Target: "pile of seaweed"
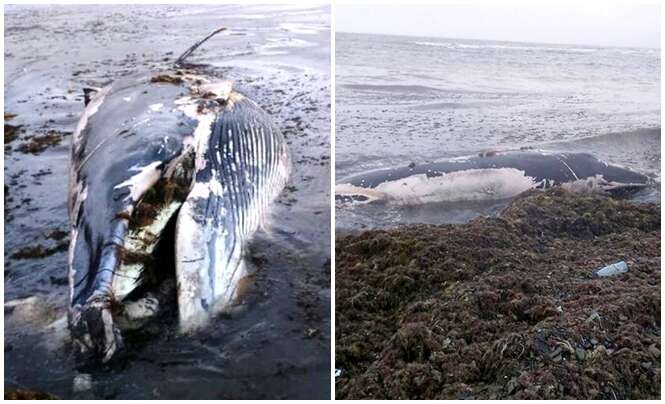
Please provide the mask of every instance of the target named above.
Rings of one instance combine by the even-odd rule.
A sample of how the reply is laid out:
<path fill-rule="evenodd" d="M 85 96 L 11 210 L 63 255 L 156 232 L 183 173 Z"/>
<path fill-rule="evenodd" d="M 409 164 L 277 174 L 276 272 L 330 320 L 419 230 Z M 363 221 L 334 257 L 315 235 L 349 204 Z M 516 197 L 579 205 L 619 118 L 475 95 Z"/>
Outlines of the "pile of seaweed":
<path fill-rule="evenodd" d="M 336 240 L 336 366 L 341 374 L 336 379 L 336 398 L 377 399 L 446 399 L 479 398 L 551 399 L 555 398 L 616 399 L 660 398 L 660 204 L 635 204 L 597 195 L 578 195 L 556 188 L 547 192 L 530 192 L 518 198 L 496 218 L 481 218 L 463 225 L 416 225 L 390 230 L 374 230 Z M 621 260 L 628 264 L 629 272 L 604 278 L 595 276 L 596 269 Z"/>
<path fill-rule="evenodd" d="M 57 397 L 48 393 L 23 389 L 10 388 L 5 391 L 4 396 L 4 400 L 57 400 Z"/>

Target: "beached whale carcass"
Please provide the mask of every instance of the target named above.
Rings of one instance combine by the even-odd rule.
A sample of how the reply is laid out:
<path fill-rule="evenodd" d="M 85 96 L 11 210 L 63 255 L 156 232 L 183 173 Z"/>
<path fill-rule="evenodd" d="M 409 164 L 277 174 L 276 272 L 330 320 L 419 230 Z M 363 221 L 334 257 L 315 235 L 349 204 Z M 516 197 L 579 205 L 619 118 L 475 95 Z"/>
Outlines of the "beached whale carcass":
<path fill-rule="evenodd" d="M 381 201 L 407 205 L 438 202 L 452 202 L 507 199 L 533 188 L 543 189 L 559 185 L 568 186 L 578 189 L 597 190 L 616 194 L 638 190 L 650 184 L 649 177 L 624 168 L 606 163 L 587 153 L 568 153 L 521 151 L 484 153 L 474 156 L 439 162 L 376 170 L 356 175 L 340 180 L 334 189 L 337 204 L 362 203 Z"/>
<path fill-rule="evenodd" d="M 86 96 L 86 107 L 72 140 L 69 200 L 71 235 L 69 258 L 70 304 L 68 316 L 72 337 L 82 352 L 92 353 L 106 362 L 123 342 L 114 318 L 130 316 L 124 304 L 137 289 L 155 282 L 164 266 L 175 265 L 180 329 L 187 332 L 203 326 L 210 317 L 231 304 L 236 296 L 239 282 L 244 275 L 243 246 L 262 224 L 269 206 L 285 186 L 289 174 L 290 158 L 284 138 L 269 116 L 253 101 L 234 89 L 231 82 L 200 75 L 183 61 L 197 47 L 220 29 L 188 49 L 170 70 L 125 78 Z M 151 309 L 150 300 L 142 302 L 142 309 Z"/>

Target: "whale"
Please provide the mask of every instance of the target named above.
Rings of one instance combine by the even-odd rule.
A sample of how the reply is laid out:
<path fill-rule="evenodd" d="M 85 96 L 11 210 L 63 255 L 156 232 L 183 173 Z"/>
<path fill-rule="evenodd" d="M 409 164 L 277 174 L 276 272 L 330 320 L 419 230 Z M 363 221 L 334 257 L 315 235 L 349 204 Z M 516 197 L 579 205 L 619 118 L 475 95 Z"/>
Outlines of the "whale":
<path fill-rule="evenodd" d="M 608 193 L 617 196 L 627 195 L 648 186 L 651 182 L 648 176 L 605 162 L 588 153 L 562 153 L 546 151 L 522 151 L 492 152 L 435 162 L 374 170 L 344 178 L 338 181 L 335 187 L 336 206 L 342 206 L 381 202 L 402 205 L 415 205 L 428 203 L 501 200 L 511 198 L 531 189 L 546 189 L 556 186 L 563 186 L 577 191 L 586 190 Z"/>
<path fill-rule="evenodd" d="M 196 43 L 180 56 L 173 65 L 161 71 L 141 73 L 121 78 L 101 88 L 85 89 L 85 109 L 72 137 L 68 197 L 71 238 L 68 257 L 69 289 L 68 326 L 77 354 L 107 363 L 123 346 L 123 334 L 128 318 L 141 322 L 158 313 L 160 305 L 170 297 L 177 303 L 178 330 L 183 333 L 192 333 L 206 326 L 214 316 L 232 307 L 238 296 L 248 269 L 243 257 L 247 244 L 259 229 L 266 226 L 271 205 L 288 182 L 291 158 L 284 138 L 268 113 L 225 78 L 201 73 L 200 65 L 187 64 L 186 59 L 200 44 L 225 29 L 220 28 Z"/>

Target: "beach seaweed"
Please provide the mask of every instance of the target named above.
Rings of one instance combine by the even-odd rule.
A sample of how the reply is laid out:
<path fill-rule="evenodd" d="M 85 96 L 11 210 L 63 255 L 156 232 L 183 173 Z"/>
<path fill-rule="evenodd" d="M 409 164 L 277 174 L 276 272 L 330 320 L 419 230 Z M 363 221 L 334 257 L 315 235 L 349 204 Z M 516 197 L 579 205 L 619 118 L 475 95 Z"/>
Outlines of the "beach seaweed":
<path fill-rule="evenodd" d="M 336 239 L 336 366 L 343 374 L 335 380 L 337 399 L 561 399 L 654 399 L 660 397 L 660 204 L 635 204 L 598 195 L 577 195 L 559 188 L 544 192 L 529 192 L 513 201 L 497 218 L 480 218 L 463 225 L 412 225 L 390 230 L 373 230 Z M 629 272 L 610 278 L 594 278 L 594 270 L 622 259 L 628 263 Z"/>
<path fill-rule="evenodd" d="M 27 142 L 22 144 L 18 147 L 18 151 L 28 154 L 32 154 L 36 155 L 39 154 L 51 146 L 55 146 L 59 145 L 63 138 L 67 133 L 55 131 L 50 131 L 44 135 L 40 135 L 34 136 L 29 138 Z"/>
<path fill-rule="evenodd" d="M 183 79 L 180 77 L 173 75 L 165 74 L 161 74 L 151 78 L 151 82 L 156 83 L 162 83 L 169 84 L 178 85 L 183 83 Z"/>
<path fill-rule="evenodd" d="M 69 240 L 59 241 L 55 246 L 47 247 L 40 245 L 29 246 L 21 248 L 17 251 L 10 255 L 10 258 L 15 259 L 25 259 L 44 258 L 59 252 L 62 252 L 67 250 L 69 246 Z"/>
<path fill-rule="evenodd" d="M 9 389 L 5 391 L 4 398 L 7 400 L 58 400 L 59 398 L 51 394 L 43 392 L 30 390 L 26 389 Z"/>
<path fill-rule="evenodd" d="M 4 132 L 4 139 L 5 145 L 6 145 L 14 141 L 18 136 L 21 130 L 21 126 L 19 124 L 18 126 L 5 123 Z"/>

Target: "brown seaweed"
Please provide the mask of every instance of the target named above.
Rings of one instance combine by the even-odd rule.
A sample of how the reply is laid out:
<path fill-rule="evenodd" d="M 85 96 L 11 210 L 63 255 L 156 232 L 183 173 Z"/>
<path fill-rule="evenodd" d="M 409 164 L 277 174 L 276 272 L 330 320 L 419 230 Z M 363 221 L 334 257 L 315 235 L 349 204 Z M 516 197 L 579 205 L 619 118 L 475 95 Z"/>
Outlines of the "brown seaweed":
<path fill-rule="evenodd" d="M 63 138 L 65 134 L 61 132 L 55 131 L 50 131 L 43 135 L 39 135 L 29 138 L 27 142 L 20 145 L 17 150 L 23 153 L 30 154 L 38 154 L 50 147 L 59 145 Z"/>
<path fill-rule="evenodd" d="M 17 259 L 26 259 L 43 258 L 54 254 L 60 252 L 67 251 L 69 244 L 69 240 L 58 242 L 55 246 L 47 247 L 40 245 L 29 246 L 21 248 L 17 251 L 10 255 L 10 258 Z"/>
<path fill-rule="evenodd" d="M 343 373 L 336 381 L 336 396 L 340 399 L 445 399 L 465 398 L 486 399 L 652 399 L 660 397 L 660 204 L 635 204 L 596 195 L 578 195 L 556 189 L 546 192 L 531 192 L 515 200 L 498 218 L 481 218 L 463 225 L 412 225 L 393 230 L 376 230 L 339 238 L 336 244 L 336 365 Z M 594 270 L 620 260 L 628 262 L 629 272 L 612 278 L 595 278 Z"/>
<path fill-rule="evenodd" d="M 168 84 L 179 85 L 183 83 L 183 79 L 180 77 L 173 75 L 164 74 L 160 74 L 151 78 L 151 82 L 154 83 L 163 83 Z"/>

